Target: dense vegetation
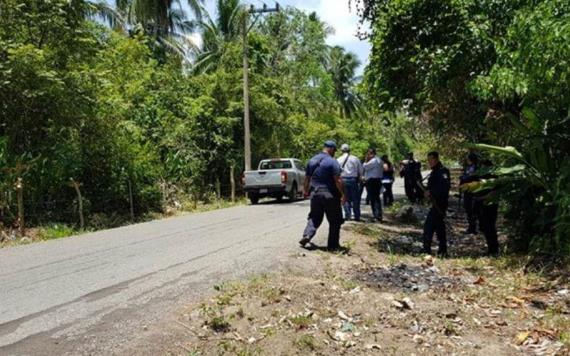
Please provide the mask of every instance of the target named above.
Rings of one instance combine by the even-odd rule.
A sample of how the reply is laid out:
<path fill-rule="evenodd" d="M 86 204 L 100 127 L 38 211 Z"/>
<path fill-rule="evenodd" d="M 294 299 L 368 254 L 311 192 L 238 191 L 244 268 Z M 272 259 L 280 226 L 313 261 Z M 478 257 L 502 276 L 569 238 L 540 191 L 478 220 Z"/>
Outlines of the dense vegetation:
<path fill-rule="evenodd" d="M 505 202 L 505 213 L 518 246 L 526 251 L 544 251 L 570 255 L 570 62 L 570 2 L 559 0 L 362 0 L 362 18 L 372 24 L 368 36 L 373 45 L 371 60 L 366 72 L 366 87 L 371 99 L 388 110 L 406 108 L 416 117 L 416 121 L 429 125 L 449 158 L 463 154 L 467 143 L 483 143 L 474 147 L 493 157 L 502 167 L 494 172 L 500 177 L 491 182 Z M 508 146 L 505 150 L 496 146 Z"/>
<path fill-rule="evenodd" d="M 327 46 L 326 39 L 333 29 L 314 15 L 290 8 L 252 20 L 247 46 L 249 52 L 253 163 L 264 157 L 293 156 L 305 159 L 314 153 L 326 137 L 352 144 L 357 155 L 370 145 L 398 159 L 412 147 L 419 153 L 437 147 L 451 160 L 458 160 L 471 146 L 498 162 L 497 179 L 487 182 L 497 188 L 516 245 L 526 251 L 545 251 L 570 254 L 570 22 L 570 5 L 564 0 L 357 0 L 363 21 L 370 23 L 370 33 L 363 34 L 374 46 L 362 83 L 356 76 L 357 58 L 343 48 Z M 126 0 L 96 3 L 85 0 L 5 0 L 0 5 L 0 213 L 4 226 L 16 226 L 17 180 L 21 178 L 26 216 L 33 224 L 48 221 L 77 222 L 78 200 L 73 183 L 80 184 L 88 226 L 107 226 L 129 215 L 132 192 L 134 215 L 139 216 L 185 201 L 210 201 L 218 185 L 227 198 L 232 172 L 236 180 L 243 169 L 242 32 L 245 10 L 238 0 L 216 0 L 217 14 L 207 14 L 199 0 L 187 1 L 193 13 L 183 13 L 179 1 Z"/>
<path fill-rule="evenodd" d="M 194 14 L 185 14 L 175 1 L 119 1 L 113 6 L 80 0 L 4 0 L 0 4 L 0 181 L 2 223 L 9 227 L 17 223 L 16 181 L 22 177 L 26 220 L 33 224 L 51 221 L 78 223 L 78 199 L 70 179 L 80 184 L 87 226 L 109 226 L 129 216 L 131 190 L 135 216 L 160 210 L 176 202 L 212 200 L 218 182 L 224 197 L 229 195 L 231 166 L 237 182 L 243 168 L 242 33 L 243 8 L 237 0 L 217 0 L 218 14 L 207 14 L 197 1 L 191 3 Z M 356 69 L 359 65 L 355 56 L 340 47 L 329 48 L 324 41 L 332 29 L 314 14 L 306 14 L 292 7 L 277 14 L 266 15 L 253 24 L 248 37 L 252 131 L 253 163 L 264 157 L 287 156 L 306 158 L 315 153 L 326 138 L 352 143 L 359 155 L 370 145 L 378 146 L 381 151 L 400 156 L 413 144 L 414 131 L 409 120 L 400 114 L 367 115 L 363 91 L 357 87 Z M 203 44 L 193 42 L 190 30 L 200 32 Z M 395 135 L 400 130 L 408 134 Z"/>

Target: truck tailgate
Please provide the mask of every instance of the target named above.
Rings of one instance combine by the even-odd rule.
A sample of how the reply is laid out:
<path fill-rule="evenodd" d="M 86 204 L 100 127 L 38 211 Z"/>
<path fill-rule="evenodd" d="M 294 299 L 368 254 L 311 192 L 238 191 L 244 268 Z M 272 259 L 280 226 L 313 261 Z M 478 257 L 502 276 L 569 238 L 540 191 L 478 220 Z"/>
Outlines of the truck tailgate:
<path fill-rule="evenodd" d="M 264 170 L 260 171 L 247 171 L 244 173 L 245 179 L 245 187 L 253 187 L 272 186 L 276 186 L 281 185 L 281 170 Z"/>

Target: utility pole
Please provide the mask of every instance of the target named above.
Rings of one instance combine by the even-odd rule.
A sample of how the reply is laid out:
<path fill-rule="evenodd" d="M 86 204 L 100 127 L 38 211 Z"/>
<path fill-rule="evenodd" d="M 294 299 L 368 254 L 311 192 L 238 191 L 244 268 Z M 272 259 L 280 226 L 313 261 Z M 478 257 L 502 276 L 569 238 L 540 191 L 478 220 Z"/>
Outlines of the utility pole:
<path fill-rule="evenodd" d="M 244 17 L 242 30 L 243 34 L 243 87 L 244 109 L 244 146 L 245 168 L 246 171 L 251 170 L 251 142 L 250 123 L 249 100 L 249 77 L 248 72 L 249 68 L 248 55 L 248 43 L 247 39 L 249 30 L 252 28 L 248 26 L 249 14 L 256 14 L 260 15 L 264 13 L 276 12 L 280 12 L 280 6 L 277 2 L 275 8 L 269 8 L 264 4 L 262 8 L 256 8 L 252 5 L 246 12 Z"/>

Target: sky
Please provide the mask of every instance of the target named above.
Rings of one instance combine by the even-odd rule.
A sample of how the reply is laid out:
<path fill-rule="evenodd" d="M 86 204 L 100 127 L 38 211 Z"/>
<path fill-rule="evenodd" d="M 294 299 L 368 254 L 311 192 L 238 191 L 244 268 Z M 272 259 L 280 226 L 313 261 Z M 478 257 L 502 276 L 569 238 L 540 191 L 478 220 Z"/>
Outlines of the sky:
<path fill-rule="evenodd" d="M 349 0 L 282 0 L 278 2 L 282 6 L 293 6 L 299 9 L 309 12 L 316 12 L 319 18 L 335 29 L 335 33 L 326 40 L 329 45 L 339 45 L 356 54 L 359 58 L 362 64 L 357 73 L 361 74 L 368 60 L 370 49 L 370 44 L 366 41 L 362 41 L 357 38 L 356 34 L 358 27 L 358 17 L 354 8 L 349 10 Z M 247 4 L 251 4 L 257 7 L 263 6 L 264 1 L 270 7 L 274 7 L 275 1 L 259 0 L 241 0 Z M 215 12 L 215 0 L 206 0 L 205 4 L 208 11 L 212 14 Z M 186 0 L 181 0 L 182 5 L 187 9 Z"/>

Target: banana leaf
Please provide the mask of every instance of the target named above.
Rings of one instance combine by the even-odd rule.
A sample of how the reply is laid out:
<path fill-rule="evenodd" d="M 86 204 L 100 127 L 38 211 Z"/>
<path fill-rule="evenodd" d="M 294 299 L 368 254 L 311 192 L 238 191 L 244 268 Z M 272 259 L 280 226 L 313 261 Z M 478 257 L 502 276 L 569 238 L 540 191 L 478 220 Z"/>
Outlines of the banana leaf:
<path fill-rule="evenodd" d="M 515 148 L 511 146 L 502 147 L 485 144 L 469 144 L 468 147 L 476 149 L 484 150 L 507 155 L 516 158 L 524 162 L 524 158 L 522 154 Z"/>

